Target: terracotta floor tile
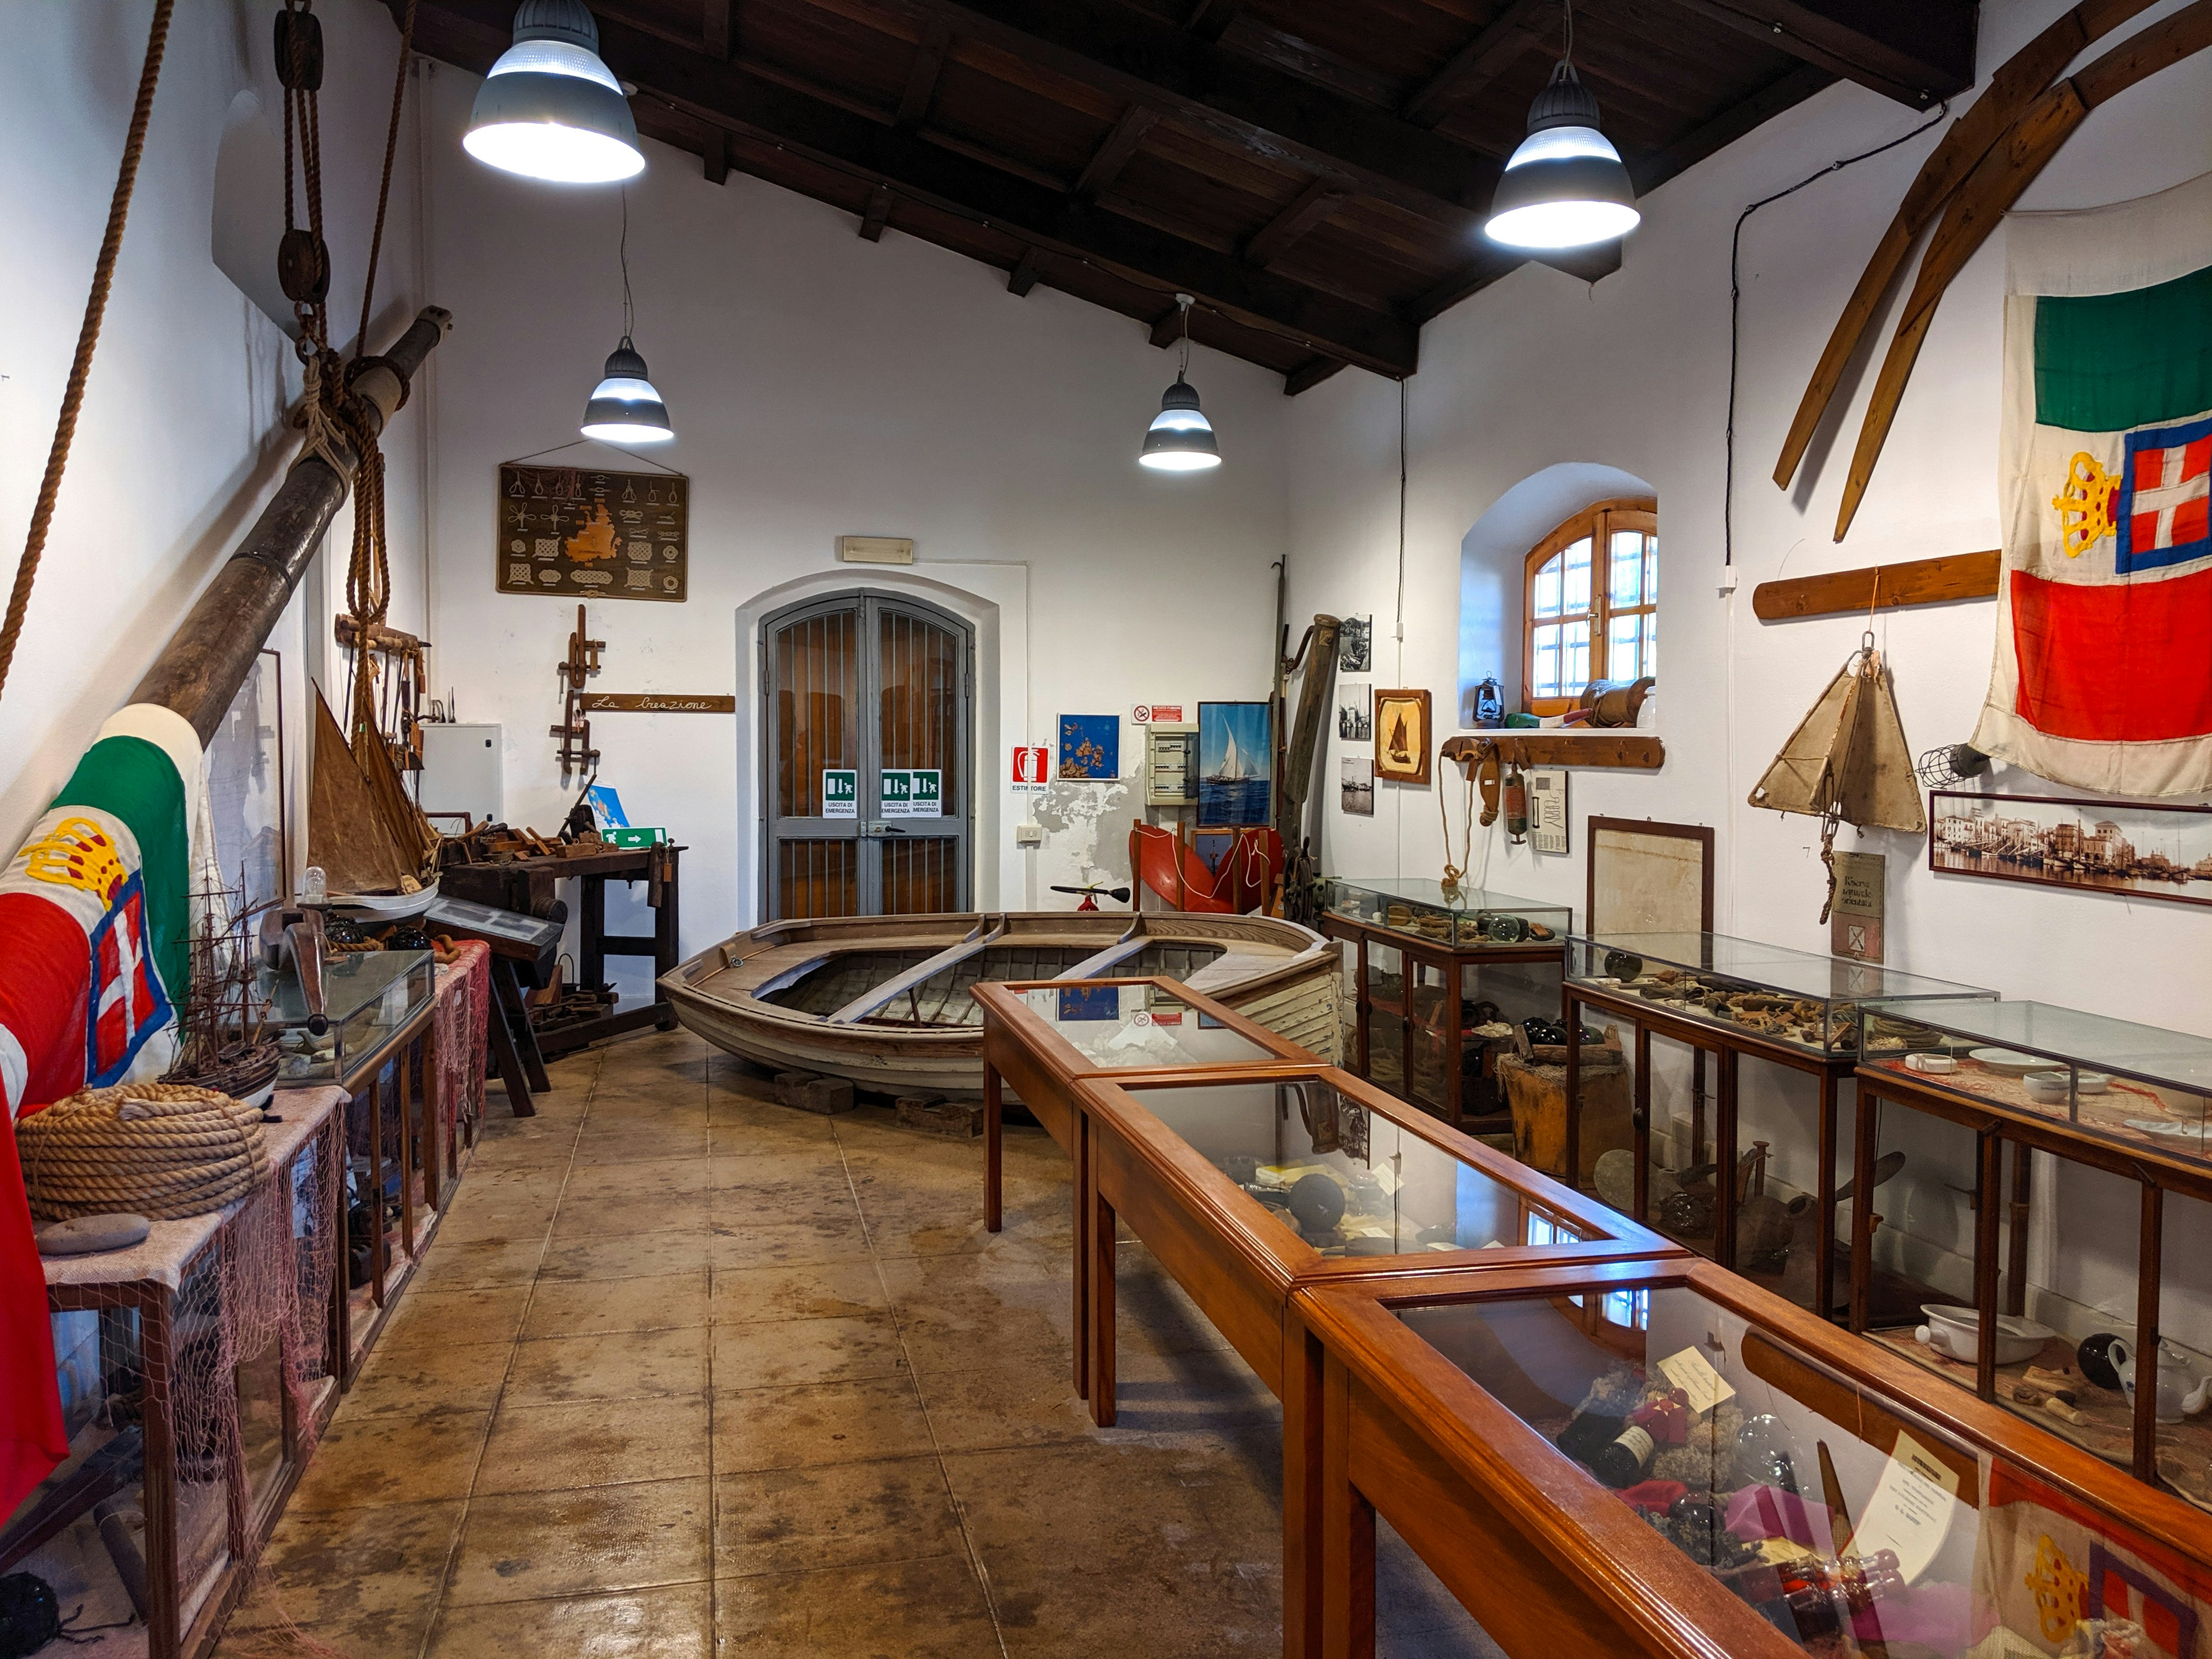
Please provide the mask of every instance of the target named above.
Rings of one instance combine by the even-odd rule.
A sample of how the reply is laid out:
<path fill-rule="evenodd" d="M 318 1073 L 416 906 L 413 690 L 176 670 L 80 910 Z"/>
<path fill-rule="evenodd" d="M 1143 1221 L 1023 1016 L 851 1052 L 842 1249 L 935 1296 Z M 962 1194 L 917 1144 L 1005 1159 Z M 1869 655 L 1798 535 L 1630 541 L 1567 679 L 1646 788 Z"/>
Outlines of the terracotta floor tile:
<path fill-rule="evenodd" d="M 709 1261 L 714 1267 L 724 1268 L 803 1265 L 867 1259 L 872 1254 L 869 1238 L 856 1209 L 843 1214 L 826 1214 L 806 1219 L 749 1224 L 714 1223 L 709 1239 Z"/>
<path fill-rule="evenodd" d="M 1118 1431 L 1101 1431 L 1092 1424 L 1085 1403 L 1074 1393 L 1071 1356 L 1064 1346 L 1057 1352 L 1034 1355 L 1002 1355 L 983 1351 L 958 1368 L 917 1371 L 915 1383 L 938 1443 L 947 1452 L 1103 1439 L 1130 1428 L 1126 1420 Z"/>
<path fill-rule="evenodd" d="M 877 1266 L 872 1260 L 790 1266 L 717 1269 L 713 1275 L 712 1316 L 715 1322 L 746 1323 L 819 1318 L 842 1318 L 887 1310 L 889 1304 Z"/>
<path fill-rule="evenodd" d="M 447 1608 L 473 1604 L 529 1601 L 693 1583 L 709 1577 L 711 1558 L 708 1481 L 695 1479 L 477 1498 L 471 1503 L 447 1600 Z"/>
<path fill-rule="evenodd" d="M 633 1279 L 695 1271 L 709 1264 L 709 1236 L 697 1228 L 672 1231 L 627 1232 L 615 1237 L 554 1239 L 548 1243 L 539 1276 L 541 1281 Z"/>
<path fill-rule="evenodd" d="M 544 1238 L 558 1205 L 563 1175 L 550 1171 L 532 1181 L 491 1184 L 472 1190 L 465 1178 L 440 1226 L 441 1237 L 464 1239 L 501 1237 L 515 1239 Z"/>
<path fill-rule="evenodd" d="M 964 1546 L 940 1466 L 933 1456 L 824 1466 L 720 1476 L 716 1482 L 716 1573 L 719 1579 L 762 1573 L 787 1573 L 822 1568 L 863 1566 L 962 1553 Z"/>
<path fill-rule="evenodd" d="M 663 1194 L 700 1192 L 708 1187 L 708 1167 L 705 1161 L 696 1157 L 600 1164 L 580 1158 L 571 1170 L 563 1199 L 568 1201 L 616 1197 L 655 1201 Z"/>
<path fill-rule="evenodd" d="M 610 1281 L 547 1280 L 536 1286 L 521 1334 L 527 1339 L 587 1335 L 617 1332 L 678 1328 L 708 1323 L 709 1274 L 702 1268 L 690 1272 Z"/>
<path fill-rule="evenodd" d="M 632 1400 L 703 1392 L 707 1387 L 707 1334 L 703 1328 L 599 1336 L 534 1340 L 518 1344 L 503 1403 L 520 1405 L 579 1403 L 598 1400 Z"/>
<path fill-rule="evenodd" d="M 580 1164 L 662 1161 L 673 1158 L 693 1158 L 705 1155 L 708 1131 L 702 1126 L 654 1127 L 627 1124 L 608 1127 L 587 1122 L 576 1144 L 575 1158 Z"/>
<path fill-rule="evenodd" d="M 411 1416 L 392 1414 L 354 1415 L 342 1410 L 319 1443 L 289 1508 L 301 1512 L 458 1498 L 467 1495 L 491 1419 L 488 1412 L 446 1412 Z"/>
<path fill-rule="evenodd" d="M 695 1228 L 703 1232 L 708 1223 L 708 1194 L 703 1192 L 660 1193 L 648 1202 L 635 1196 L 568 1199 L 564 1200 L 552 1223 L 551 1237 L 556 1244 L 583 1239 L 620 1237 L 635 1232 L 649 1218 L 655 1231 L 668 1231 Z"/>
<path fill-rule="evenodd" d="M 454 1412 L 489 1412 L 496 1403 L 512 1358 L 512 1346 L 502 1343 L 445 1346 L 379 1343 L 370 1353 L 341 1408 L 343 1420 L 384 1414 L 417 1416 Z"/>
<path fill-rule="evenodd" d="M 404 1349 L 512 1343 L 518 1334 L 530 1297 L 528 1284 L 469 1290 L 443 1290 L 410 1283 L 392 1312 L 378 1346 L 394 1345 Z"/>
<path fill-rule="evenodd" d="M 706 1395 L 676 1396 L 656 1400 L 590 1402 L 578 1405 L 503 1407 L 495 1419 L 475 1482 L 475 1492 L 482 1496 L 696 1477 L 710 1466 L 709 1413 Z"/>
<path fill-rule="evenodd" d="M 461 1524 L 464 1504 L 453 1501 L 416 1503 L 323 1512 L 292 1509 L 285 1515 L 263 1557 L 269 1592 L 243 1605 L 232 1622 L 241 1632 L 287 1619 L 308 1626 L 367 1620 L 418 1618 L 426 1626 Z"/>
<path fill-rule="evenodd" d="M 713 1646 L 713 1592 L 711 1585 L 697 1583 L 612 1595 L 447 1607 L 431 1634 L 425 1659 L 549 1659 L 549 1656 L 578 1656 L 593 1659 L 709 1659 Z"/>
<path fill-rule="evenodd" d="M 757 1323 L 718 1323 L 712 1334 L 713 1383 L 716 1390 L 783 1386 L 898 1376 L 906 1364 L 896 1327 L 888 1313 L 853 1317 L 833 1317 Z"/>
<path fill-rule="evenodd" d="M 719 1393 L 714 1397 L 714 1468 L 717 1475 L 838 1462 L 921 1455 L 933 1450 L 928 1427 L 910 1380 L 902 1377 Z"/>
<path fill-rule="evenodd" d="M 965 1556 L 947 1555 L 884 1565 L 725 1579 L 718 1583 L 717 1637 L 720 1652 L 737 1659 L 995 1659 L 1000 1650 L 982 1589 Z"/>
<path fill-rule="evenodd" d="M 488 1288 L 526 1284 L 537 1275 L 544 1249 L 544 1238 L 516 1239 L 503 1237 L 468 1238 L 449 1236 L 441 1226 L 416 1275 L 415 1288 L 441 1291 Z"/>

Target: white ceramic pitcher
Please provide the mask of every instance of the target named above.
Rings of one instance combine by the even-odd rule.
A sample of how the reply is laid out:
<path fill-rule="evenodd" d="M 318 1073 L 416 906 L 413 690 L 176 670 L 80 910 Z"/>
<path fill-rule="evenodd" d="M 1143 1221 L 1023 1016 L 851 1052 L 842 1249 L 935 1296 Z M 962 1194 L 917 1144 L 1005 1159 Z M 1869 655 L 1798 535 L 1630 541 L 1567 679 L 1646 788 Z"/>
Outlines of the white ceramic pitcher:
<path fill-rule="evenodd" d="M 2212 1376 L 2198 1377 L 2184 1354 L 2169 1343 L 2160 1340 L 2158 1355 L 2155 1414 L 2159 1421 L 2176 1421 L 2203 1410 L 2212 1388 Z M 2132 1404 L 2136 1392 L 2136 1352 L 2131 1341 L 2116 1336 L 2109 1346 L 2108 1357 L 2121 1382 L 2123 1392 Z"/>

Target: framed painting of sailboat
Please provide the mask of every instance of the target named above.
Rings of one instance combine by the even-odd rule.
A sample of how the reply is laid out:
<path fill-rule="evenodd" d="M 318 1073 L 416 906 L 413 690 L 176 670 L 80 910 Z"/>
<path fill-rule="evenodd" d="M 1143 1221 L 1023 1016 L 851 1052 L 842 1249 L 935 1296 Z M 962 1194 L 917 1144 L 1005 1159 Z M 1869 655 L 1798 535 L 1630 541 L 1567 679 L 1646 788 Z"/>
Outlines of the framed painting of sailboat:
<path fill-rule="evenodd" d="M 1199 707 L 1200 763 L 1199 824 L 1208 828 L 1267 824 L 1270 820 L 1273 755 L 1269 707 L 1267 702 L 1201 702 Z"/>
<path fill-rule="evenodd" d="M 1431 692 L 1422 689 L 1377 690 L 1375 695 L 1373 732 L 1375 743 L 1374 774 L 1376 780 L 1425 785 L 1431 780 Z"/>

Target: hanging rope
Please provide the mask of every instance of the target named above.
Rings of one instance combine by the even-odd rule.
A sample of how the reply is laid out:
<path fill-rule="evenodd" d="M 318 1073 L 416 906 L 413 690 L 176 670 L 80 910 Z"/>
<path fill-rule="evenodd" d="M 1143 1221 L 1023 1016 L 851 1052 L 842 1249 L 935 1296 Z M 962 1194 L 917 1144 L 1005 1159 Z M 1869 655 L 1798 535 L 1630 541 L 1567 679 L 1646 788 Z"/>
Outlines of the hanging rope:
<path fill-rule="evenodd" d="M 123 236 L 169 29 L 173 0 L 156 0 L 146 55 L 106 224 L 52 446 L 0 635 L 0 690 L 3 690 L 18 642 L 65 470 Z"/>

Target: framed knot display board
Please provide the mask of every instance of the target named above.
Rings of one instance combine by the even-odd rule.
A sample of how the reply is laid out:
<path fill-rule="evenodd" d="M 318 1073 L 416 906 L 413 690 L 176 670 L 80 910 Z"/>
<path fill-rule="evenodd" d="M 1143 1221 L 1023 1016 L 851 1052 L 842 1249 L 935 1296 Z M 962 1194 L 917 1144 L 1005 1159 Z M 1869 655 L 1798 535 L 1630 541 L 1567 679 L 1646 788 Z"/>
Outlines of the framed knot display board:
<path fill-rule="evenodd" d="M 501 593 L 535 593 L 567 599 L 625 599 L 682 602 L 687 598 L 689 478 L 673 471 L 630 472 L 513 462 L 500 465 L 496 496 L 495 588 Z"/>

